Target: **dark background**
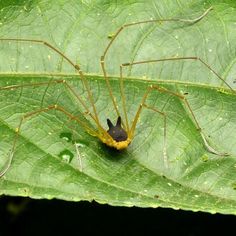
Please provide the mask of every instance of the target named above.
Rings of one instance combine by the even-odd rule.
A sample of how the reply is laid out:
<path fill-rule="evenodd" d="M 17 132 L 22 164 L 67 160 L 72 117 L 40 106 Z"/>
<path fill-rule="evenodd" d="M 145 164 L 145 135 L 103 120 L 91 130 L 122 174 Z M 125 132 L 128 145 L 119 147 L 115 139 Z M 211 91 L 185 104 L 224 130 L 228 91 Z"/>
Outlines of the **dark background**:
<path fill-rule="evenodd" d="M 107 205 L 102 205 L 95 202 L 69 202 L 58 200 L 35 200 L 27 198 L 0 197 L 0 236 L 9 235 L 38 235 L 42 236 L 49 235 L 112 235 L 116 234 L 123 235 L 183 235 L 181 236 L 208 235 L 235 235 L 236 225 L 236 216 L 216 214 L 214 215 L 201 212 L 197 213 L 186 211 L 159 208 L 155 209 L 149 208 L 139 208 L 133 207 L 129 208 L 121 207 L 114 207 Z"/>

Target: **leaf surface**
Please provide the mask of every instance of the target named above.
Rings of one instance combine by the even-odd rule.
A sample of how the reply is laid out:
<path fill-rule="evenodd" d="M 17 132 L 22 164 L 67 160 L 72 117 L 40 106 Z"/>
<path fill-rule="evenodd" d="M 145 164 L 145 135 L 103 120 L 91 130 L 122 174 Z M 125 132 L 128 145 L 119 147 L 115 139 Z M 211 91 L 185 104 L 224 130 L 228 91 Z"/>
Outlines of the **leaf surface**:
<path fill-rule="evenodd" d="M 148 85 L 157 85 L 177 93 L 185 94 L 188 101 L 210 145 L 220 152 L 227 152 L 230 156 L 224 157 L 211 154 L 207 151 L 193 118 L 181 99 L 165 93 L 154 92 L 148 97 L 147 104 L 167 114 L 167 145 L 168 167 L 165 166 L 163 154 L 163 116 L 145 108 L 140 117 L 134 139 L 128 149 L 122 152 L 117 152 L 109 149 L 96 138 L 85 132 L 84 127 L 75 122 L 71 122 L 64 113 L 53 110 L 29 117 L 23 123 L 16 145 L 13 162 L 8 172 L 0 181 L 0 194 L 27 196 L 38 198 L 57 198 L 76 201 L 83 200 L 93 200 L 114 205 L 152 207 L 166 207 L 235 214 L 236 185 L 235 178 L 236 138 L 236 96 L 212 73 L 199 62 L 176 61 L 172 62 L 150 63 L 126 68 L 124 72 L 125 94 L 127 101 L 128 118 L 131 123 Z M 121 107 L 119 84 L 119 65 L 123 63 L 171 57 L 198 56 L 212 67 L 235 89 L 235 75 L 235 3 L 231 1 L 207 1 L 206 6 L 200 1 L 154 1 L 148 2 L 127 1 L 123 3 L 113 3 L 109 1 L 83 2 L 59 0 L 56 5 L 54 1 L 29 1 L 26 5 L 14 0 L 1 6 L 1 38 L 22 38 L 39 39 L 49 42 L 82 67 L 91 88 L 101 124 L 107 130 L 106 119 L 110 118 L 114 123 L 117 118 L 99 64 L 100 57 L 117 29 L 125 23 L 149 19 L 170 18 L 182 18 L 192 19 L 202 14 L 210 5 L 215 9 L 196 24 L 175 23 L 151 24 L 140 25 L 123 30 L 108 52 L 106 59 L 106 68 L 115 97 Z M 88 96 L 82 86 L 79 76 L 75 75 L 73 67 L 46 46 L 27 43 L 2 42 L 0 46 L 0 86 L 21 85 L 30 84 L 35 86 L 25 86 L 0 91 L 0 166 L 4 165 L 14 141 L 15 131 L 23 115 L 56 104 L 64 108 L 73 116 L 84 117 L 83 111 L 78 101 L 62 83 L 37 86 L 37 83 L 65 79 L 72 89 L 78 93 L 84 101 L 88 101 Z M 78 155 L 82 158 L 82 173 L 80 169 Z M 80 144 L 77 152 L 73 141 Z M 90 119 L 88 124 L 96 128 Z"/>

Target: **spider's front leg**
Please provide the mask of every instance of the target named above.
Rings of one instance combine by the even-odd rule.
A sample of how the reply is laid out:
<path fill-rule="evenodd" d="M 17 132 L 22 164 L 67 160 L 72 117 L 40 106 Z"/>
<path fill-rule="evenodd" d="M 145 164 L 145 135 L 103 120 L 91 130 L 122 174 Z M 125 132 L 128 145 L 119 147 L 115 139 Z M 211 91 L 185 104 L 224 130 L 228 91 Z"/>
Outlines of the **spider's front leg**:
<path fill-rule="evenodd" d="M 198 22 L 204 18 L 212 9 L 214 8 L 210 7 L 208 9 L 204 11 L 201 15 L 197 17 L 192 19 L 172 18 L 168 18 L 149 20 L 139 21 L 125 24 L 118 28 L 115 32 L 110 41 L 106 47 L 100 59 L 100 63 L 104 77 L 113 105 L 113 106 L 119 118 L 120 114 L 116 100 L 113 94 L 112 88 L 110 84 L 106 69 L 106 58 L 110 48 L 111 48 L 113 44 L 119 37 L 119 36 L 125 29 L 134 27 L 147 24 L 154 24 L 167 22 L 171 23 L 176 22 L 180 22 L 188 24 L 193 24 Z M 125 106 L 125 98 L 123 89 L 121 86 L 121 93 L 123 110 L 125 115 L 125 123 L 122 123 L 124 127 L 128 130 L 129 130 L 129 128 L 127 114 Z"/>

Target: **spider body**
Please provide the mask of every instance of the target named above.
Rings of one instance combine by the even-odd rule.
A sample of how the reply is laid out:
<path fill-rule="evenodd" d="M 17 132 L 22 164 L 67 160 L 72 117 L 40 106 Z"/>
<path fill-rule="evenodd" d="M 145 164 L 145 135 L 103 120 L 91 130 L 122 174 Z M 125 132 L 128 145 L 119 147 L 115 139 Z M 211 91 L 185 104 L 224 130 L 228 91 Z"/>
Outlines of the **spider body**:
<path fill-rule="evenodd" d="M 127 148 L 131 141 L 131 140 L 128 136 L 127 132 L 126 131 L 121 125 L 121 117 L 119 116 L 117 120 L 117 121 L 116 125 L 113 125 L 112 122 L 108 119 L 107 118 L 107 123 L 109 128 L 107 132 L 111 137 L 111 140 L 109 139 L 106 140 L 105 144 L 110 147 L 112 147 L 118 150 L 121 150 Z"/>

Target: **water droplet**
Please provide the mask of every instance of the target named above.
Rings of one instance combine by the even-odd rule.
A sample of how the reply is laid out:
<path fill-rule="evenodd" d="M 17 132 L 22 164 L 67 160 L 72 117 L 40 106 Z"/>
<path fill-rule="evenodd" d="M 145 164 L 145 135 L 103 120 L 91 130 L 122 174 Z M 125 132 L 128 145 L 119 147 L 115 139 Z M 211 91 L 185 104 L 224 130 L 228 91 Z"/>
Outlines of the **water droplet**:
<path fill-rule="evenodd" d="M 67 132 L 63 132 L 60 134 L 60 138 L 68 142 L 71 142 L 72 140 L 72 133 Z"/>
<path fill-rule="evenodd" d="M 108 34 L 107 38 L 108 36 L 108 39 L 112 39 L 115 35 L 114 33 L 109 33 L 111 34 Z"/>
<path fill-rule="evenodd" d="M 201 158 L 201 159 L 203 162 L 207 162 L 209 159 L 210 158 L 206 155 L 203 155 Z"/>
<path fill-rule="evenodd" d="M 72 160 L 74 156 L 70 151 L 66 149 L 67 150 L 65 150 L 59 153 L 61 154 L 57 155 L 61 158 L 62 158 L 63 161 L 67 163 L 70 163 Z"/>
<path fill-rule="evenodd" d="M 76 141 L 75 144 L 78 148 L 80 148 L 84 147 L 84 144 L 81 143 Z"/>

